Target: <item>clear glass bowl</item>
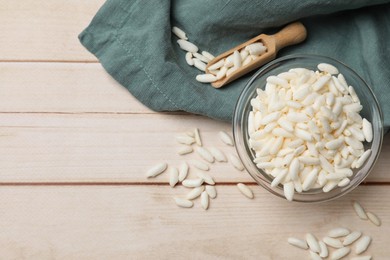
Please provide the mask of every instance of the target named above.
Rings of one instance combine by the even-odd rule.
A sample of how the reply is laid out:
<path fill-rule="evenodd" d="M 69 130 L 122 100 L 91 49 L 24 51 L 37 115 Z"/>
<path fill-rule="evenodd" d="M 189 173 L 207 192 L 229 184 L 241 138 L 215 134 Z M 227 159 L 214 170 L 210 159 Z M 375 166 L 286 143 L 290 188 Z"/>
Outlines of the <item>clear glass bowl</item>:
<path fill-rule="evenodd" d="M 316 189 L 300 193 L 295 192 L 294 201 L 305 202 L 322 202 L 337 198 L 348 193 L 358 186 L 368 175 L 372 169 L 379 155 L 381 149 L 383 137 L 383 116 L 377 100 L 373 92 L 366 82 L 355 72 L 346 65 L 336 60 L 327 57 L 315 55 L 301 55 L 291 55 L 277 59 L 260 69 L 248 82 L 240 95 L 235 108 L 233 120 L 233 132 L 236 149 L 241 160 L 247 171 L 255 180 L 260 185 L 273 194 L 278 196 L 284 198 L 283 187 L 280 185 L 274 188 L 270 186 L 272 178 L 262 170 L 257 168 L 253 160 L 255 156 L 248 143 L 249 138 L 247 128 L 248 115 L 252 108 L 250 104 L 250 100 L 257 96 L 256 89 L 259 88 L 264 89 L 267 77 L 281 73 L 293 68 L 305 68 L 316 71 L 318 63 L 328 63 L 337 67 L 340 73 L 344 75 L 348 84 L 353 86 L 360 99 L 363 109 L 360 113 L 362 117 L 366 118 L 372 123 L 373 131 L 373 141 L 370 143 L 364 143 L 364 149 L 372 149 L 372 153 L 363 166 L 358 169 L 354 169 L 354 174 L 349 185 L 342 188 L 338 187 L 325 194 L 321 189 Z"/>

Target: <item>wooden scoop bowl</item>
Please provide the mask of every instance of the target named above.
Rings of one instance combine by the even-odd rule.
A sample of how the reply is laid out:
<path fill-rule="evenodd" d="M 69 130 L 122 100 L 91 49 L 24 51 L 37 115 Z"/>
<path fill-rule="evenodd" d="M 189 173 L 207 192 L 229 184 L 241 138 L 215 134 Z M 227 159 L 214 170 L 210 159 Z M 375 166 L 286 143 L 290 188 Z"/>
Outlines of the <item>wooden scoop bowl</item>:
<path fill-rule="evenodd" d="M 301 22 L 295 22 L 290 24 L 285 27 L 280 31 L 274 35 L 270 35 L 262 34 L 234 48 L 227 51 L 216 57 L 208 63 L 206 69 L 206 73 L 210 73 L 208 67 L 212 65 L 222 59 L 224 59 L 231 55 L 234 51 L 238 50 L 239 51 L 249 45 L 256 42 L 261 42 L 266 48 L 267 46 L 267 51 L 259 56 L 260 57 L 246 65 L 239 68 L 228 76 L 223 77 L 223 78 L 212 83 L 212 87 L 219 88 L 231 82 L 249 72 L 259 67 L 272 60 L 276 57 L 277 52 L 284 47 L 291 45 L 297 44 L 305 40 L 307 34 L 305 28 Z"/>

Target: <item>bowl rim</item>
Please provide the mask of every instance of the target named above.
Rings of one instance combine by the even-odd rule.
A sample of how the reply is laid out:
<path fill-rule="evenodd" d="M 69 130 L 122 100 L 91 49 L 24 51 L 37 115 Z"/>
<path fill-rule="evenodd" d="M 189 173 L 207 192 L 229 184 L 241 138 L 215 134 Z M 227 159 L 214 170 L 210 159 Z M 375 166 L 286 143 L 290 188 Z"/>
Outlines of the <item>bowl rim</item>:
<path fill-rule="evenodd" d="M 240 109 L 244 112 L 245 105 L 248 105 L 248 103 L 245 104 L 243 99 L 247 95 L 254 81 L 258 79 L 261 74 L 271 71 L 273 66 L 285 61 L 297 59 L 312 59 L 327 60 L 337 65 L 342 65 L 361 81 L 371 95 L 371 96 L 374 101 L 372 105 L 379 118 L 379 141 L 377 151 L 375 151 L 375 156 L 366 173 L 362 177 L 346 190 L 339 192 L 335 195 L 315 200 L 297 199 L 294 197 L 293 202 L 316 203 L 329 201 L 340 197 L 350 192 L 366 179 L 374 167 L 379 157 L 382 148 L 384 132 L 383 113 L 377 98 L 371 87 L 358 73 L 345 63 L 331 57 L 315 54 L 293 54 L 280 57 L 270 62 L 262 67 L 249 79 L 240 93 L 234 108 L 232 128 L 233 128 L 233 137 L 235 144 L 235 149 L 247 172 L 256 182 L 259 185 L 271 193 L 281 198 L 286 199 L 283 195 L 283 189 L 279 187 L 271 188 L 257 179 L 249 169 L 243 159 L 243 153 L 249 158 L 248 152 L 242 153 L 244 148 L 239 146 L 240 137 L 246 142 L 247 142 L 244 131 L 238 123 L 243 120 L 244 115 L 239 114 Z M 362 167 L 353 175 L 356 176 L 364 168 Z M 372 153 L 366 162 L 368 162 L 374 153 Z M 276 189 L 282 190 L 279 193 L 274 190 Z M 301 193 L 301 194 L 312 195 L 309 193 Z M 325 194 L 324 192 L 317 194 Z M 251 93 L 256 90 L 256 87 Z"/>

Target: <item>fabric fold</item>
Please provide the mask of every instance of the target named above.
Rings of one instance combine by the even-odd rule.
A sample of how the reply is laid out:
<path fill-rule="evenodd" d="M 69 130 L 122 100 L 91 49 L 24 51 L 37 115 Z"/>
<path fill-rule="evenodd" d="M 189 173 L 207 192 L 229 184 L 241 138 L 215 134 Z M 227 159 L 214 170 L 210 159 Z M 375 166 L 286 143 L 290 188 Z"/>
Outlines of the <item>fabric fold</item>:
<path fill-rule="evenodd" d="M 185 30 L 190 40 L 201 49 L 217 55 L 261 33 L 273 34 L 287 23 L 300 19 L 307 28 L 308 38 L 304 43 L 286 48 L 279 53 L 278 57 L 294 53 L 318 54 L 328 56 L 345 63 L 360 74 L 374 90 L 384 112 L 386 129 L 390 126 L 390 103 L 386 101 L 390 96 L 389 92 L 390 76 L 390 48 L 388 44 L 390 37 L 390 4 L 385 1 L 370 1 L 366 0 L 352 1 L 321 0 L 313 1 L 242 1 L 237 0 L 225 1 L 187 0 L 141 1 L 109 0 L 103 5 L 90 24 L 79 36 L 81 43 L 96 56 L 110 75 L 126 88 L 145 105 L 156 111 L 185 111 L 227 121 L 231 120 L 236 101 L 245 84 L 253 72 L 221 89 L 214 89 L 208 84 L 203 84 L 195 81 L 195 76 L 201 72 L 187 65 L 184 58 L 185 52 L 178 47 L 175 36 L 171 34 L 171 27 L 175 25 Z"/>

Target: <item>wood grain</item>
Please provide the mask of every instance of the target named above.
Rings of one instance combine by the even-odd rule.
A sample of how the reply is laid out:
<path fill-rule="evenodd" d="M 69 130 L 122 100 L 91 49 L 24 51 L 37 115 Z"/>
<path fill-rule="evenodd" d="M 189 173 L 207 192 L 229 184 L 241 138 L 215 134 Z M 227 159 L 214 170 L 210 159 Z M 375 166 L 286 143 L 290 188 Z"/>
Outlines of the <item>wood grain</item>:
<path fill-rule="evenodd" d="M 199 127 L 205 146 L 214 145 L 233 153 L 233 148 L 224 146 L 215 135 L 220 130 L 230 131 L 230 124 L 187 114 L 173 115 L 153 112 L 141 104 L 106 73 L 93 55 L 87 52 L 76 37 L 88 24 L 104 0 L 69 1 L 55 0 L 51 1 L 37 0 L 12 1 L 0 0 L 0 74 L 0 202 L 2 209 L 0 216 L 0 259 L 184 259 L 308 259 L 308 252 L 288 246 L 286 239 L 290 236 L 303 237 L 306 232 L 312 232 L 320 238 L 330 229 L 339 226 L 360 230 L 374 238 L 368 252 L 376 259 L 387 259 L 389 255 L 390 194 L 387 170 L 390 166 L 390 141 L 386 139 L 381 157 L 374 171 L 368 178 L 370 185 L 360 186 L 353 192 L 333 202 L 313 205 L 289 203 L 270 194 L 253 183 L 249 176 L 232 168 L 229 164 L 214 164 L 210 173 L 219 182 L 217 199 L 212 201 L 210 210 L 204 213 L 197 199 L 193 209 L 180 209 L 173 203 L 172 196 L 183 196 L 188 190 L 182 186 L 172 189 L 167 186 L 167 176 L 163 175 L 153 180 L 145 180 L 144 172 L 157 161 L 166 161 L 172 166 L 177 166 L 184 159 L 176 154 L 177 144 L 174 140 L 175 134 Z M 383 224 L 380 228 L 357 218 L 351 207 L 351 199 L 358 199 L 366 208 L 381 217 Z M 255 200 L 248 200 L 240 194 L 234 185 L 237 181 L 250 182 L 256 196 Z M 197 158 L 196 154 L 185 157 Z"/>
<path fill-rule="evenodd" d="M 175 152 L 180 146 L 175 140 L 175 135 L 201 126 L 201 132 L 204 143 L 216 146 L 233 153 L 234 149 L 223 144 L 217 137 L 217 132 L 221 130 L 230 130 L 230 125 L 197 116 L 155 114 L 151 115 L 131 114 L 118 115 L 112 114 L 8 114 L 0 114 L 0 167 L 2 171 L 0 180 L 5 182 L 95 182 L 146 182 L 145 173 L 148 168 L 160 161 L 166 161 L 172 166 L 178 166 L 184 159 Z M 227 163 L 215 167 L 216 176 L 222 180 L 232 179 L 249 181 L 250 177 L 234 169 Z M 162 176 L 150 181 L 165 182 L 165 178 Z M 200 158 L 196 155 L 192 154 L 185 158 Z"/>
<path fill-rule="evenodd" d="M 303 237 L 306 232 L 313 232 L 320 240 L 330 229 L 341 226 L 360 231 L 373 237 L 373 242 L 366 254 L 372 254 L 375 259 L 386 259 L 390 254 L 390 250 L 386 243 L 390 229 L 390 190 L 386 187 L 360 187 L 352 193 L 338 200 L 323 204 L 307 204 L 289 203 L 272 195 L 257 187 L 253 187 L 256 199 L 250 200 L 242 196 L 234 186 L 218 186 L 218 198 L 211 201 L 210 208 L 207 212 L 200 208 L 199 200 L 195 200 L 195 206 L 191 209 L 178 208 L 173 201 L 172 196 L 182 196 L 189 190 L 182 188 L 131 186 L 116 186 L 60 187 L 56 186 L 20 187 L 9 186 L 0 188 L 0 202 L 4 210 L 0 216 L 0 258 L 5 259 L 130 259 L 283 259 L 308 259 L 308 252 L 288 245 L 286 240 L 290 236 Z M 377 227 L 367 221 L 360 220 L 355 214 L 351 205 L 351 199 L 358 199 L 367 209 L 376 213 L 382 220 L 382 227 Z"/>
<path fill-rule="evenodd" d="M 0 76 L 2 84 L 0 88 L 0 112 L 28 112 L 26 113 L 38 112 L 83 113 L 87 112 L 116 113 L 154 113 L 151 110 L 144 106 L 129 93 L 125 88 L 121 86 L 105 72 L 100 64 L 72 63 L 26 63 L 0 62 Z"/>
<path fill-rule="evenodd" d="M 180 146 L 175 140 L 175 136 L 199 126 L 205 147 L 216 146 L 228 153 L 235 153 L 234 149 L 223 144 L 219 139 L 217 133 L 221 130 L 232 132 L 229 124 L 202 117 L 189 115 L 143 114 L 47 114 L 2 113 L 0 117 L 0 178 L 0 182 L 144 182 L 166 182 L 167 176 L 163 175 L 155 179 L 146 181 L 144 175 L 146 170 L 158 162 L 164 161 L 175 167 L 179 166 L 182 161 L 192 159 L 199 159 L 197 154 L 179 156 L 176 152 Z M 229 163 L 216 163 L 211 166 L 210 173 L 214 175 L 217 181 L 224 182 L 251 181 L 250 177 L 245 173 L 237 171 Z M 390 178 L 387 172 L 390 156 L 390 142 L 386 140 L 382 154 L 375 169 L 368 179 L 372 182 L 389 182 Z"/>
<path fill-rule="evenodd" d="M 94 15 L 105 1 L 103 0 L 90 0 L 86 1 L 70 0 L 65 1 L 57 0 L 48 1 L 42 0 L 30 0 L 18 1 L 0 0 L 0 29 L 2 36 L 0 42 L 0 60 L 5 61 L 9 60 L 14 61 L 80 61 L 97 62 L 96 58 L 84 49 L 77 37 L 80 32 L 88 25 Z"/>

